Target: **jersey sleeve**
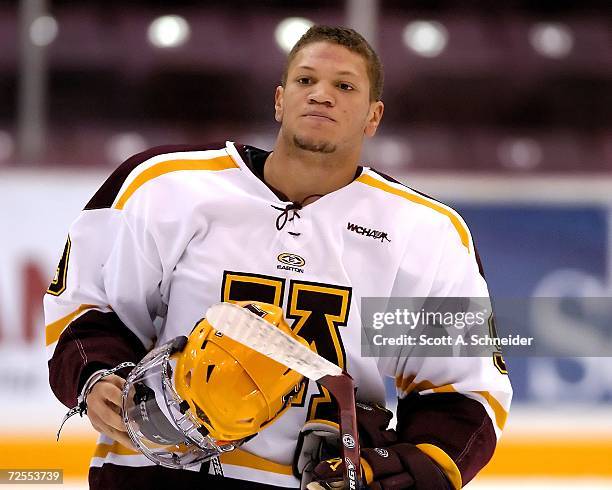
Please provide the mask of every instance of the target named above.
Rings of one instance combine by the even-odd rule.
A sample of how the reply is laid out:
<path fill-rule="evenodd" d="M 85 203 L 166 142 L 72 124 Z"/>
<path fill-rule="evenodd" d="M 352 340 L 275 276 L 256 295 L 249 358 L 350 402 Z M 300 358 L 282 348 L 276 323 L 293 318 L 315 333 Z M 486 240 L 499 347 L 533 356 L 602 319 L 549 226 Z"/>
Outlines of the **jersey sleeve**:
<path fill-rule="evenodd" d="M 163 268 L 153 227 L 148 226 L 149 204 L 147 194 L 136 196 L 122 209 L 113 208 L 113 196 L 106 195 L 119 175 L 126 170 L 120 168 L 106 182 L 70 227 L 68 240 L 54 278 L 44 298 L 44 308 L 50 385 L 57 398 L 67 406 L 74 406 L 79 392 L 86 379 L 98 369 L 111 368 L 124 361 L 137 362 L 153 344 L 158 334 L 155 319 L 163 314 L 164 303 L 160 287 L 163 281 Z"/>
<path fill-rule="evenodd" d="M 398 436 L 402 441 L 414 444 L 434 460 L 444 471 L 453 488 L 462 488 L 485 466 L 492 456 L 506 420 L 513 392 L 506 372 L 492 357 L 413 357 L 401 356 L 378 359 L 381 373 L 394 378 L 398 396 L 397 427 Z M 431 268 L 430 278 L 419 278 L 428 284 L 428 297 L 445 298 L 488 298 L 488 290 L 469 231 L 458 215 L 453 216 L 457 219 L 441 224 L 435 232 L 429 233 L 425 244 L 429 259 L 438 265 Z M 414 265 L 407 262 L 400 267 L 392 293 L 393 297 L 409 296 L 405 291 L 411 291 L 410 282 L 414 282 Z"/>

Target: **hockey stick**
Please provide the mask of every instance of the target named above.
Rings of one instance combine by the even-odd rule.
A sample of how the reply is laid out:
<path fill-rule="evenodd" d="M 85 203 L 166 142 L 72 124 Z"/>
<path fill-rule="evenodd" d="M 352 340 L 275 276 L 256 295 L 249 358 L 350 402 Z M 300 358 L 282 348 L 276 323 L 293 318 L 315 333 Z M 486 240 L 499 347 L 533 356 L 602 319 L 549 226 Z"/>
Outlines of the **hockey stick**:
<path fill-rule="evenodd" d="M 223 302 L 211 306 L 206 313 L 206 319 L 216 330 L 262 354 L 315 381 L 329 390 L 339 407 L 339 412 L 342 456 L 344 463 L 344 478 L 345 488 L 352 490 L 361 489 L 359 440 L 356 417 L 353 379 L 338 366 L 317 354 L 276 327 L 245 308 L 234 304 Z"/>

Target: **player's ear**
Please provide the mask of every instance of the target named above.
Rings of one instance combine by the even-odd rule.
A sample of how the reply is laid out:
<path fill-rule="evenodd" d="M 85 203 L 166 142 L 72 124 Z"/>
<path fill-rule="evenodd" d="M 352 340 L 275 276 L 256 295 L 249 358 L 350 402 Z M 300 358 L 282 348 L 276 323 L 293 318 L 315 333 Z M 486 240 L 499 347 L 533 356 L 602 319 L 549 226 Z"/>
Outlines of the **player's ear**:
<path fill-rule="evenodd" d="M 281 86 L 277 86 L 275 93 L 275 119 L 278 123 L 282 122 L 283 110 L 283 102 L 284 88 Z"/>
<path fill-rule="evenodd" d="M 374 136 L 381 121 L 384 110 L 384 105 L 382 101 L 377 101 L 370 104 L 370 107 L 364 130 L 364 134 L 369 137 Z"/>

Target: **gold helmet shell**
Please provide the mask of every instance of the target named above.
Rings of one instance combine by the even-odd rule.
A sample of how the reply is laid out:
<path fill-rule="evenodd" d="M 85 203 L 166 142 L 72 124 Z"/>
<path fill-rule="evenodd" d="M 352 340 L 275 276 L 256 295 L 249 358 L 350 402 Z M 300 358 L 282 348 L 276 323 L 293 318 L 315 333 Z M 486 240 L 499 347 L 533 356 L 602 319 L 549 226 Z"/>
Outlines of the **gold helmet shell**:
<path fill-rule="evenodd" d="M 175 389 L 179 396 L 188 403 L 190 411 L 217 441 L 236 441 L 252 436 L 279 417 L 288 407 L 293 396 L 299 392 L 303 380 L 303 376 L 281 364 L 237 342 L 215 330 L 204 318 L 194 328 L 183 351 L 178 355 L 174 376 Z M 292 332 L 284 319 L 282 309 L 274 305 L 258 302 L 240 302 L 238 303 L 309 347 L 306 341 Z"/>

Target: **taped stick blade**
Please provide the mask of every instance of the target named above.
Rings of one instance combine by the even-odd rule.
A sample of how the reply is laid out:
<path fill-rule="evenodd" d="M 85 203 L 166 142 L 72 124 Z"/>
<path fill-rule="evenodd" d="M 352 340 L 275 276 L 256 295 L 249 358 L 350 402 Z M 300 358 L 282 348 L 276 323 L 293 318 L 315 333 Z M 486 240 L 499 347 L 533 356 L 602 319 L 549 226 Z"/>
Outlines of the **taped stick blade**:
<path fill-rule="evenodd" d="M 240 306 L 231 303 L 223 302 L 211 306 L 206 313 L 206 319 L 218 331 L 238 342 L 294 370 L 312 380 L 317 380 L 325 376 L 338 376 L 342 374 L 341 368 L 320 356 L 293 338 L 255 314 Z"/>

